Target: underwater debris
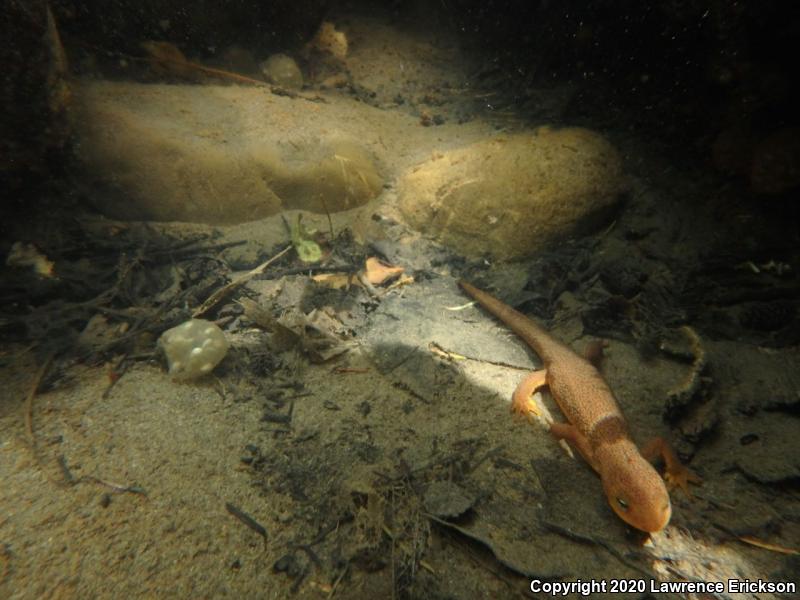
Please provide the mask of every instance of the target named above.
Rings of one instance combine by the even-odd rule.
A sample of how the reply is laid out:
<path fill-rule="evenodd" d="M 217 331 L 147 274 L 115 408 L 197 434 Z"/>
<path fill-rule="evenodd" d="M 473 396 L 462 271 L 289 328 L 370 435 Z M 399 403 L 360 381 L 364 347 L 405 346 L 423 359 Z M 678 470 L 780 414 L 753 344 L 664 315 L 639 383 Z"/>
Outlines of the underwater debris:
<path fill-rule="evenodd" d="M 706 367 L 706 354 L 699 336 L 694 329 L 687 325 L 679 329 L 685 335 L 689 342 L 691 355 L 693 359 L 691 366 L 683 381 L 677 386 L 668 391 L 666 410 L 668 414 L 674 414 L 688 405 L 696 396 L 703 382 L 701 376 Z"/>
<path fill-rule="evenodd" d="M 697 443 L 717 426 L 720 420 L 719 408 L 711 392 L 713 381 L 707 373 L 707 356 L 700 337 L 692 327 L 684 326 L 679 329 L 687 338 L 692 361 L 688 372 L 680 384 L 668 391 L 664 411 L 664 419 L 676 425 L 684 439 L 691 443 Z M 685 453 L 689 453 L 689 447 L 683 446 L 681 450 Z"/>
<path fill-rule="evenodd" d="M 225 506 L 227 511 L 245 525 L 263 538 L 265 548 L 266 550 L 268 535 L 266 529 L 252 517 L 234 505 L 226 501 Z"/>
<path fill-rule="evenodd" d="M 270 333 L 270 348 L 277 352 L 283 352 L 294 349 L 301 351 L 312 363 L 321 364 L 350 350 L 354 343 L 341 332 L 343 326 L 339 320 L 327 314 L 324 309 L 315 309 L 307 314 L 300 311 L 289 311 L 276 320 L 269 312 L 252 300 L 243 299 L 238 302 L 244 309 L 244 313 L 254 324 Z"/>
<path fill-rule="evenodd" d="M 263 273 L 266 268 L 286 254 L 293 246 L 289 245 L 272 257 L 260 265 L 245 274 L 238 277 L 217 290 L 192 314 L 192 318 L 197 318 L 207 313 L 231 292 L 241 286 L 254 277 Z"/>
<path fill-rule="evenodd" d="M 39 388 L 52 361 L 53 356 L 52 352 L 44 361 L 41 365 L 35 376 L 28 394 L 25 400 L 25 421 L 26 431 L 31 445 L 35 445 L 35 439 L 33 431 L 33 402 Z"/>
<path fill-rule="evenodd" d="M 55 276 L 55 266 L 54 262 L 50 260 L 32 244 L 16 241 L 12 246 L 7 256 L 6 261 L 7 266 L 22 268 L 29 268 L 38 276 L 46 278 L 50 278 Z"/>
<path fill-rule="evenodd" d="M 208 76 L 216 78 L 251 85 L 262 86 L 266 84 L 256 79 L 228 71 L 205 66 L 188 60 L 182 52 L 174 45 L 168 42 L 148 40 L 141 43 L 140 47 L 147 53 L 150 64 L 154 71 L 161 74 L 174 76 L 183 79 L 195 80 L 200 76 Z"/>

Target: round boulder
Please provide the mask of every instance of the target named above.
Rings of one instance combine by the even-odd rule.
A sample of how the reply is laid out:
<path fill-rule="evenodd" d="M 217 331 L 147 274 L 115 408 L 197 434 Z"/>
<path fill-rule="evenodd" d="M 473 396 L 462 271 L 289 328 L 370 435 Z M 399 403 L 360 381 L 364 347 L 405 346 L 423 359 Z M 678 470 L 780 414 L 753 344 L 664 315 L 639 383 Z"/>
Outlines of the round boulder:
<path fill-rule="evenodd" d="M 116 82 L 84 82 L 77 90 L 75 151 L 96 208 L 108 216 L 121 219 L 192 222 L 219 225 L 253 221 L 291 209 L 330 214 L 355 208 L 375 199 L 384 186 L 376 158 L 363 142 L 345 129 L 331 126 L 346 121 L 335 105 L 270 94 L 265 88 L 209 85 L 150 85 Z"/>
<path fill-rule="evenodd" d="M 411 226 L 463 254 L 474 257 L 488 255 L 496 259 L 511 259 L 529 256 L 567 237 L 581 234 L 602 224 L 618 200 L 625 186 L 620 156 L 612 145 L 600 135 L 587 129 L 542 127 L 536 131 L 495 138 L 439 154 L 409 170 L 400 180 L 398 186 L 400 211 Z"/>

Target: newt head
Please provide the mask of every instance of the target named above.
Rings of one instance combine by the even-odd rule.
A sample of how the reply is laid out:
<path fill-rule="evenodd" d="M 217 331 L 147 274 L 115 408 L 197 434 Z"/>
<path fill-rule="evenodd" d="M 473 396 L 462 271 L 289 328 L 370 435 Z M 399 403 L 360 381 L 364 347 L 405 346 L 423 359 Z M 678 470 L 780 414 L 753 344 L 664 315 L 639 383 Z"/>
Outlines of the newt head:
<path fill-rule="evenodd" d="M 671 515 L 671 505 L 669 495 L 663 480 L 653 466 L 641 456 L 632 441 L 626 440 L 595 449 L 595 457 L 600 469 L 600 474 L 607 499 L 614 512 L 624 521 L 637 529 L 650 533 L 662 530 L 669 522 Z"/>

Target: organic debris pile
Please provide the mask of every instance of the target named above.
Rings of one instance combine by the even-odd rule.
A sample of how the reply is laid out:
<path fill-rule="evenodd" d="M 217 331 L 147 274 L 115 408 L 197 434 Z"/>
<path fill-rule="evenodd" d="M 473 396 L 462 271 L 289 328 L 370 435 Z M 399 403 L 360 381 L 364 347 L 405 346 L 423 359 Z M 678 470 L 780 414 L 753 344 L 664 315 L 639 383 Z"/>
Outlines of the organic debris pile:
<path fill-rule="evenodd" d="M 39 267 L 11 260 L 6 263 L 1 282 L 4 310 L 0 333 L 5 341 L 19 341 L 34 346 L 39 354 L 96 364 L 118 354 L 141 358 L 147 355 L 157 334 L 189 317 L 191 306 L 198 304 L 226 281 L 229 268 L 214 255 L 229 244 L 216 245 L 207 234 L 174 238 L 143 225 L 102 225 L 86 222 L 64 229 L 55 241 L 36 246 Z M 51 265 L 44 272 L 41 265 Z"/>

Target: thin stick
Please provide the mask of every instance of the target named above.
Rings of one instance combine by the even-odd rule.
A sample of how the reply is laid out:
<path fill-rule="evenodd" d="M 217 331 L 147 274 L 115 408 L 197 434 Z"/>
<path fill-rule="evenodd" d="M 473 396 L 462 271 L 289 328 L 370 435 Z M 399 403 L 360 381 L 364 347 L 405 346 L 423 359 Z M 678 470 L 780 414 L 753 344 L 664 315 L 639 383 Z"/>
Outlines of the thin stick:
<path fill-rule="evenodd" d="M 32 419 L 33 401 L 39 387 L 53 358 L 52 351 L 47 357 L 37 372 L 30 390 L 25 400 L 24 408 L 25 412 L 25 424 L 28 437 L 32 446 L 35 442 L 32 425 Z"/>
<path fill-rule="evenodd" d="M 397 586 L 395 560 L 395 536 L 391 534 L 391 569 L 392 585 L 391 596 L 392 600 L 396 600 L 397 593 L 396 588 Z M 391 500 L 391 518 L 395 519 L 395 500 L 394 489 L 392 489 L 390 494 Z"/>
<path fill-rule="evenodd" d="M 332 244 L 335 237 L 334 232 L 331 215 L 326 202 L 324 196 L 320 196 L 321 201 L 323 205 L 328 222 L 331 239 Z"/>
<path fill-rule="evenodd" d="M 263 538 L 265 549 L 267 548 L 267 541 L 268 535 L 266 529 L 252 517 L 236 506 L 226 501 L 225 506 L 227 511 L 245 525 Z"/>
<path fill-rule="evenodd" d="M 291 244 L 280 252 L 257 267 L 235 279 L 217 290 L 192 314 L 192 318 L 197 318 L 205 314 L 228 294 L 254 277 L 264 272 L 268 266 L 283 256 L 293 248 Z"/>
<path fill-rule="evenodd" d="M 350 564 L 348 561 L 335 581 L 328 595 L 328 599 L 333 598 L 336 592 L 339 585 L 344 577 L 347 573 L 349 569 Z"/>
<path fill-rule="evenodd" d="M 123 493 L 130 493 L 142 495 L 146 497 L 147 494 L 144 489 L 137 485 L 130 486 L 126 486 L 109 481 L 90 475 L 85 475 L 78 479 L 77 482 L 91 481 L 108 487 L 116 492 Z"/>
<path fill-rule="evenodd" d="M 188 61 L 184 63 L 170 60 L 170 62 L 191 68 L 206 74 L 243 83 L 259 86 L 267 86 L 266 82 L 232 72 L 205 66 L 200 64 Z"/>

